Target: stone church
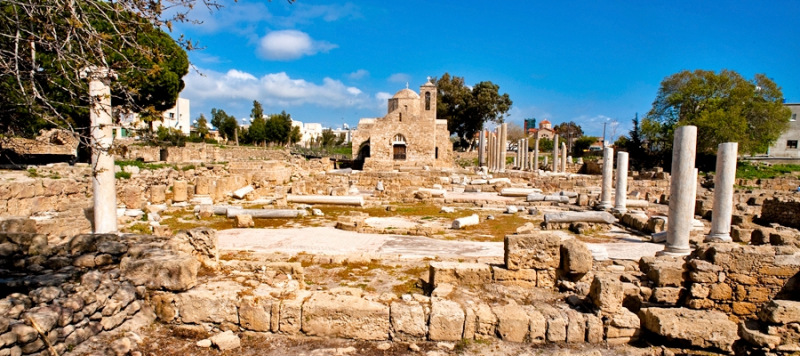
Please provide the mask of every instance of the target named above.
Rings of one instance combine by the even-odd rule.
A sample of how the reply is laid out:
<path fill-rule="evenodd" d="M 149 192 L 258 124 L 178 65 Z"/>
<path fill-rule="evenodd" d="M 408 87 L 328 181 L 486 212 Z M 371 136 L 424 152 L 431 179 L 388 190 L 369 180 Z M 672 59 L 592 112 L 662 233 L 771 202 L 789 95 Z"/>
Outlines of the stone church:
<path fill-rule="evenodd" d="M 420 95 L 408 88 L 398 91 L 388 102 L 388 114 L 381 118 L 365 118 L 360 120 L 357 128 L 352 137 L 352 149 L 357 162 L 363 162 L 363 170 L 389 170 L 407 167 L 449 168 L 453 166 L 453 152 L 446 120 L 437 120 L 436 115 L 436 86 L 429 81 L 420 87 Z"/>

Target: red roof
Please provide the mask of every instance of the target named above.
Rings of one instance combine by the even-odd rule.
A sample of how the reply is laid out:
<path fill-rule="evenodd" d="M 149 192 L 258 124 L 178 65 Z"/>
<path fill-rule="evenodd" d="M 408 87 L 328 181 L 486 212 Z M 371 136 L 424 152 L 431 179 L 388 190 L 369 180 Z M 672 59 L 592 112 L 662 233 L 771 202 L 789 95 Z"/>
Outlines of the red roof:
<path fill-rule="evenodd" d="M 542 122 L 541 120 L 541 124 L 546 124 L 544 123 L 549 124 L 551 123 L 551 122 L 547 120 L 543 120 Z"/>

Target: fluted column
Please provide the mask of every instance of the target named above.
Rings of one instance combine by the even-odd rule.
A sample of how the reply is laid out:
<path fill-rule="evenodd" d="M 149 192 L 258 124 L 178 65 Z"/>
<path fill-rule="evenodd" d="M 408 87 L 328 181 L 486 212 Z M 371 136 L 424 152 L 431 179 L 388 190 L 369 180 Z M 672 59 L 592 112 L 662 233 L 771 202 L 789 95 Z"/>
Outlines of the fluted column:
<path fill-rule="evenodd" d="M 610 147 L 605 147 L 603 153 L 603 165 L 601 198 L 598 207 L 601 209 L 609 209 L 613 207 L 611 200 L 611 196 L 613 173 L 613 158 L 614 150 Z"/>

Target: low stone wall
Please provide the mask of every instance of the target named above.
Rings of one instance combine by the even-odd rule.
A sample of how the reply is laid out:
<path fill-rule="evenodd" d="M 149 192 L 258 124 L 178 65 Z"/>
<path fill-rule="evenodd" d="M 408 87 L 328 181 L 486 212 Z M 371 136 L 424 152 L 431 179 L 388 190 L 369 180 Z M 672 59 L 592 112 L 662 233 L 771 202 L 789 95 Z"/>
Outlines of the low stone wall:
<path fill-rule="evenodd" d="M 197 284 L 197 272 L 201 264 L 213 268 L 218 261 L 216 254 L 216 236 L 212 230 L 195 229 L 166 239 L 143 235 L 79 235 L 65 242 L 53 245 L 41 234 L 19 233 L 0 233 L 0 266 L 2 270 L 0 292 L 0 355 L 26 355 L 41 351 L 62 354 L 102 331 L 132 330 L 152 323 L 156 318 L 147 301 L 149 290 L 185 291 Z M 131 341 L 123 337 L 109 345 L 111 353 L 126 354 L 131 348 Z"/>
<path fill-rule="evenodd" d="M 800 198 L 783 197 L 785 198 L 776 198 L 764 200 L 761 212 L 761 219 L 770 223 L 778 223 L 784 226 L 798 228 L 800 228 Z"/>
<path fill-rule="evenodd" d="M 207 144 L 187 143 L 185 147 L 162 147 L 127 145 L 115 159 L 120 160 L 141 160 L 147 162 L 156 162 L 161 161 L 169 163 L 208 162 L 226 162 L 246 160 L 288 160 L 291 156 L 286 149 L 280 149 L 237 146 L 223 146 Z"/>

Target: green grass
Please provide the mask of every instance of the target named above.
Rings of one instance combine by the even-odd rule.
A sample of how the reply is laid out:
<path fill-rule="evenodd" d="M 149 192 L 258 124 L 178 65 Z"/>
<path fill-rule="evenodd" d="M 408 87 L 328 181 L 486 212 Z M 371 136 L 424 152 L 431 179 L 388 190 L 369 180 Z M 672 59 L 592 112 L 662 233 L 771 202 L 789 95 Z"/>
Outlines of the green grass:
<path fill-rule="evenodd" d="M 31 168 L 27 170 L 28 175 L 33 178 L 36 178 L 40 176 L 35 168 Z"/>
<path fill-rule="evenodd" d="M 736 174 L 737 178 L 746 179 L 769 179 L 784 175 L 785 174 L 795 172 L 800 172 L 800 165 L 792 164 L 777 164 L 769 166 L 756 164 L 752 164 L 749 162 L 740 162 L 737 166 L 737 172 Z"/>
<path fill-rule="evenodd" d="M 115 178 L 118 179 L 130 179 L 131 175 L 130 173 L 126 172 L 119 172 L 115 173 Z"/>
<path fill-rule="evenodd" d="M 141 161 L 135 160 L 130 161 L 115 161 L 115 164 L 121 167 L 130 166 L 135 166 L 142 170 L 146 169 L 147 170 L 155 170 L 163 168 L 171 168 L 175 169 L 176 167 L 174 165 L 166 164 L 156 164 L 146 163 Z"/>
<path fill-rule="evenodd" d="M 194 165 L 186 165 L 188 166 L 184 166 L 180 169 L 183 171 L 186 171 L 196 169 L 196 166 Z"/>
<path fill-rule="evenodd" d="M 328 149 L 328 152 L 332 154 L 337 154 L 352 155 L 352 147 L 350 146 L 342 146 L 340 147 L 333 147 Z"/>

